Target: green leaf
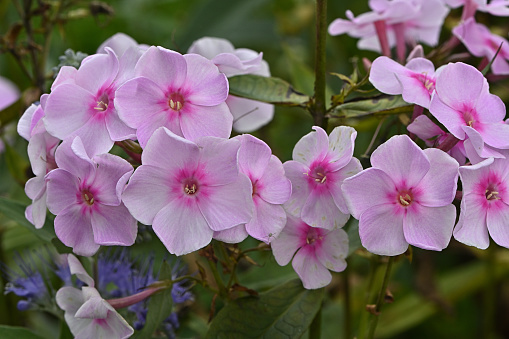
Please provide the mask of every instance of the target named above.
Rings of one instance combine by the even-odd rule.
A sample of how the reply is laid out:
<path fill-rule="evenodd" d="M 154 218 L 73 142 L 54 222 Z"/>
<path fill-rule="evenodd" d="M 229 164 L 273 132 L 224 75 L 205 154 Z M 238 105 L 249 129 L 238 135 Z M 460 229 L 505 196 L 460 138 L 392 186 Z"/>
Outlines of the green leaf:
<path fill-rule="evenodd" d="M 25 173 L 27 168 L 29 167 L 29 163 L 22 156 L 16 152 L 16 150 L 12 147 L 4 140 L 5 150 L 5 156 L 6 162 L 10 175 L 19 183 L 24 184 L 27 180 Z"/>
<path fill-rule="evenodd" d="M 0 338 L 5 339 L 43 339 L 43 338 L 35 334 L 31 331 L 25 328 L 19 327 L 8 326 L 4 325 L 0 325 Z"/>
<path fill-rule="evenodd" d="M 16 222 L 20 225 L 26 228 L 35 234 L 41 239 L 46 241 L 51 242 L 55 235 L 53 226 L 53 222 L 47 217 L 43 228 L 37 230 L 25 217 L 25 210 L 27 206 L 20 202 L 13 200 L 8 199 L 4 197 L 0 197 L 0 212 L 4 214 L 8 218 Z"/>
<path fill-rule="evenodd" d="M 245 98 L 274 104 L 295 106 L 300 105 L 304 105 L 309 102 L 310 97 L 294 90 L 290 84 L 280 78 L 270 77 L 266 77 L 249 74 L 247 75 L 240 75 L 229 78 L 229 86 L 230 94 Z"/>
<path fill-rule="evenodd" d="M 489 71 L 495 59 L 499 53 L 502 47 L 503 43 L 503 41 L 498 48 L 494 56 L 493 57 L 485 67 L 482 71 L 482 73 L 485 77 Z"/>
<path fill-rule="evenodd" d="M 359 234 L 359 222 L 356 218 L 351 217 L 345 226 L 345 230 L 347 233 L 349 241 L 349 247 L 348 256 L 349 256 L 359 248 L 361 247 L 361 242 Z"/>
<path fill-rule="evenodd" d="M 227 304 L 217 315 L 213 321 L 205 338 L 268 338 L 272 339 L 279 338 L 299 338 L 305 333 L 322 304 L 323 294 L 323 289 L 313 290 L 304 289 L 300 280 L 295 279 L 261 294 L 257 297 L 250 296 L 238 299 Z"/>
<path fill-rule="evenodd" d="M 330 116 L 334 118 L 357 118 L 370 115 L 392 115 L 406 113 L 412 113 L 414 105 L 413 104 L 409 104 L 403 100 L 401 96 L 393 96 L 389 97 L 386 97 L 356 101 L 347 103 L 337 106 L 331 111 Z"/>
<path fill-rule="evenodd" d="M 171 293 L 172 289 L 172 286 L 169 287 L 151 297 L 148 303 L 148 310 L 145 325 L 141 331 L 135 333 L 134 338 L 139 339 L 152 338 L 153 334 L 162 322 L 171 314 L 173 307 L 173 301 Z M 172 280 L 172 271 L 171 267 L 166 260 L 162 262 L 158 280 Z"/>
<path fill-rule="evenodd" d="M 9 123 L 9 122 L 14 121 L 19 119 L 19 115 L 23 108 L 23 102 L 21 98 L 9 106 L 0 111 L 0 126 L 4 126 Z"/>

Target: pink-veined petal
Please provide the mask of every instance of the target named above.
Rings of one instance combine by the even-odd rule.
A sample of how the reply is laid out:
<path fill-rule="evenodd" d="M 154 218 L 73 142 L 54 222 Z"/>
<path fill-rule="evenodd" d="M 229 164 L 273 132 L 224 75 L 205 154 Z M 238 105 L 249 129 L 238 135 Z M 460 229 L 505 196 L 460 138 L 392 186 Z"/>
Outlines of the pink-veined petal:
<path fill-rule="evenodd" d="M 346 259 L 349 247 L 349 242 L 347 233 L 342 229 L 336 229 L 327 233 L 320 245 L 315 245 L 315 254 L 320 263 L 328 269 L 337 272 L 341 272 L 347 267 Z"/>
<path fill-rule="evenodd" d="M 180 53 L 166 49 L 162 47 L 158 47 L 152 46 L 141 56 L 136 65 L 135 70 L 135 75 L 145 77 L 151 80 L 165 91 L 172 89 L 179 89 L 183 84 L 185 80 L 187 70 L 187 66 L 185 58 Z"/>
<path fill-rule="evenodd" d="M 371 163 L 374 168 L 380 169 L 389 175 L 396 185 L 406 185 L 412 187 L 419 183 L 428 171 L 430 167 L 429 161 L 426 157 L 421 149 L 406 135 L 398 135 L 392 137 L 386 142 L 378 147 L 371 155 Z"/>
<path fill-rule="evenodd" d="M 81 263 L 77 257 L 72 254 L 68 254 L 67 257 L 68 264 L 70 272 L 72 275 L 76 275 L 80 280 L 86 284 L 91 287 L 94 287 L 94 281 L 92 277 L 90 277 L 90 276 Z"/>
<path fill-rule="evenodd" d="M 175 199 L 162 209 L 156 216 L 153 223 L 153 229 L 156 234 L 163 243 L 170 253 L 177 255 L 183 255 L 197 250 L 206 246 L 212 239 L 213 231 L 209 226 L 199 209 L 196 203 L 190 203 L 185 199 Z"/>
<path fill-rule="evenodd" d="M 93 94 L 97 93 L 100 89 L 109 87 L 117 75 L 119 69 L 119 65 L 117 57 L 111 49 L 106 49 L 107 54 L 97 54 L 89 56 L 86 62 L 82 63 L 75 76 L 75 83 Z"/>
<path fill-rule="evenodd" d="M 182 131 L 185 138 L 195 141 L 201 137 L 206 136 L 213 136 L 223 138 L 229 138 L 232 128 L 233 118 L 227 106 L 224 102 L 214 106 L 200 106 L 189 103 L 185 103 L 183 108 L 179 111 L 180 113 L 179 118 Z"/>
<path fill-rule="evenodd" d="M 347 165 L 350 161 L 353 155 L 355 139 L 357 135 L 356 129 L 348 126 L 338 126 L 331 132 L 329 136 L 328 147 L 328 160 L 331 164 L 335 171 Z"/>
<path fill-rule="evenodd" d="M 332 281 L 332 276 L 329 270 L 318 261 L 313 250 L 303 247 L 296 253 L 292 262 L 292 266 L 302 281 L 303 285 L 306 289 L 317 289 L 328 285 Z"/>
<path fill-rule="evenodd" d="M 408 243 L 414 246 L 425 249 L 430 250 L 440 251 L 447 247 L 452 236 L 452 233 L 456 218 L 456 210 L 455 206 L 451 204 L 443 207 L 428 207 L 415 204 L 412 210 L 408 211 L 403 222 L 403 229 L 405 238 Z"/>
<path fill-rule="evenodd" d="M 246 239 L 249 235 L 244 224 L 220 231 L 214 231 L 213 236 L 214 239 L 227 243 L 233 243 L 231 244 L 239 243 Z"/>
<path fill-rule="evenodd" d="M 114 245 L 129 246 L 133 245 L 137 234 L 137 223 L 123 203 L 118 206 L 107 206 L 103 205 L 97 208 L 91 216 L 91 223 L 94 235 L 94 242 L 100 245 Z"/>
<path fill-rule="evenodd" d="M 307 166 L 299 162 L 295 161 L 286 161 L 283 165 L 285 172 L 287 178 L 291 181 L 292 187 L 292 193 L 288 201 L 284 205 L 285 210 L 290 214 L 296 217 L 300 217 L 302 208 L 309 194 L 309 187 L 306 173 L 310 170 Z"/>
<path fill-rule="evenodd" d="M 403 226 L 403 215 L 395 213 L 394 208 L 392 204 L 384 204 L 374 206 L 362 213 L 359 222 L 359 233 L 362 245 L 369 251 L 375 254 L 381 255 L 394 256 L 404 253 L 408 247 L 408 243 L 404 237 Z"/>
<path fill-rule="evenodd" d="M 438 95 L 437 95 L 435 91 L 432 95 L 429 110 L 432 115 L 441 123 L 445 126 L 449 132 L 450 132 L 456 137 L 461 140 L 465 140 L 465 133 L 462 127 L 466 125 L 465 121 L 462 116 L 461 112 L 458 111 L 445 104 Z"/>
<path fill-rule="evenodd" d="M 97 156 L 93 158 L 97 165 L 96 175 L 92 184 L 97 190 L 95 197 L 96 200 L 102 204 L 116 206 L 120 205 L 121 199 L 121 195 L 129 177 L 133 170 L 132 165 L 122 158 L 108 153 Z M 124 177 L 127 173 L 129 176 Z"/>
<path fill-rule="evenodd" d="M 496 205 L 498 206 L 489 206 L 492 207 L 488 210 L 486 220 L 488 230 L 491 237 L 497 244 L 504 247 L 509 248 L 509 205 L 503 202 Z"/>
<path fill-rule="evenodd" d="M 262 199 L 271 204 L 283 204 L 288 201 L 292 192 L 292 183 L 285 175 L 285 170 L 280 160 L 276 156 L 272 155 L 265 171 L 258 181 L 257 185 L 261 185 L 258 193 Z"/>
<path fill-rule="evenodd" d="M 83 293 L 78 289 L 73 287 L 65 286 L 57 290 L 56 297 L 56 301 L 58 306 L 63 310 L 74 314 L 84 302 Z"/>
<path fill-rule="evenodd" d="M 271 247 L 277 263 L 282 266 L 287 265 L 292 259 L 297 250 L 305 244 L 306 244 L 305 240 L 307 231 L 310 226 L 306 225 L 301 219 L 288 215 L 286 225 L 277 237 L 271 241 Z"/>
<path fill-rule="evenodd" d="M 100 246 L 94 242 L 94 237 L 90 220 L 90 217 L 82 211 L 82 207 L 76 203 L 67 207 L 56 216 L 55 221 L 55 232 L 58 238 L 67 246 L 73 248 L 73 252 L 79 255 L 86 256 L 91 256 L 96 253 Z"/>
<path fill-rule="evenodd" d="M 299 140 L 295 146 L 293 150 L 293 160 L 297 161 L 310 167 L 313 162 L 323 160 L 326 155 L 328 151 L 329 144 L 329 140 L 326 132 L 320 127 L 314 126 L 313 128 L 316 132 L 311 132 L 306 135 Z"/>
<path fill-rule="evenodd" d="M 246 230 L 248 234 L 257 239 L 266 243 L 270 243 L 273 239 L 277 237 L 285 226 L 287 220 L 286 213 L 282 206 L 268 203 L 261 199 L 254 199 L 255 207 L 255 212 L 252 219 L 246 225 Z"/>
<path fill-rule="evenodd" d="M 238 137 L 241 142 L 241 146 L 239 150 L 238 156 L 239 170 L 253 180 L 257 180 L 261 178 L 265 171 L 270 161 L 272 152 L 269 146 L 263 141 L 255 137 L 248 134 L 245 134 Z M 283 170 L 282 165 L 281 166 L 281 170 Z"/>
<path fill-rule="evenodd" d="M 200 166 L 206 174 L 205 179 L 208 186 L 215 186 L 229 184 L 236 180 L 239 174 L 237 156 L 239 148 L 241 144 L 238 139 L 225 139 L 214 137 L 203 137 L 197 141 L 198 145 L 202 149 L 200 161 Z"/>
<path fill-rule="evenodd" d="M 454 238 L 458 241 L 470 246 L 474 246 L 481 249 L 486 249 L 489 245 L 489 236 L 487 226 L 486 224 L 487 214 L 482 204 L 479 204 L 479 197 L 474 194 L 467 194 L 462 196 L 460 218 L 453 232 Z"/>
<path fill-rule="evenodd" d="M 302 220 L 311 226 L 323 228 L 330 230 L 337 228 L 343 227 L 349 219 L 350 215 L 341 212 L 333 200 L 332 196 L 328 190 L 312 190 L 302 209 L 301 216 Z"/>
<path fill-rule="evenodd" d="M 341 186 L 345 179 L 351 177 L 356 174 L 362 171 L 362 166 L 359 160 L 355 158 L 351 158 L 350 162 L 345 166 L 339 170 L 328 174 L 327 180 L 332 179 L 333 184 L 329 187 L 329 191 L 333 198 L 335 203 L 338 207 L 342 213 L 350 214 L 349 209 L 344 197 L 343 191 L 341 190 Z"/>
<path fill-rule="evenodd" d="M 55 169 L 47 175 L 47 202 L 48 208 L 53 214 L 57 215 L 68 206 L 77 202 L 79 191 L 79 182 L 77 178 L 67 171 L 60 169 Z"/>

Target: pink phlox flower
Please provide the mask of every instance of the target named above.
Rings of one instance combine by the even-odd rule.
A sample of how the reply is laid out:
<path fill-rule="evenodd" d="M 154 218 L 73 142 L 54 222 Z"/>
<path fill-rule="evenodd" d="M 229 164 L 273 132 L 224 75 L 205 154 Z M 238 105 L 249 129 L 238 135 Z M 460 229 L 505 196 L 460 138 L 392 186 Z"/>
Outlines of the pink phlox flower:
<path fill-rule="evenodd" d="M 271 246 L 274 256 L 278 264 L 285 267 L 292 260 L 292 266 L 302 281 L 305 289 L 316 289 L 326 286 L 331 282 L 332 278 L 330 271 L 339 272 L 343 271 L 347 265 L 345 260 L 348 254 L 349 243 L 347 233 L 343 230 L 338 228 L 331 230 L 316 227 L 312 227 L 298 218 L 288 215 L 287 223 L 283 230 L 276 239 L 272 241 Z"/>
<path fill-rule="evenodd" d="M 481 158 L 494 157 L 503 157 L 498 149 L 509 149 L 509 126 L 503 120 L 506 114 L 505 106 L 502 100 L 497 96 L 489 93 L 489 85 L 482 73 L 472 66 L 462 63 L 450 63 L 443 68 L 436 78 L 435 91 L 432 96 L 429 110 L 444 127 L 458 139 L 465 140 L 464 145 L 467 156 L 470 158 L 469 154 L 478 154 Z"/>
<path fill-rule="evenodd" d="M 387 36 L 390 48 L 396 45 L 396 34 L 403 34 L 407 43 L 414 45 L 418 42 L 422 42 L 434 47 L 438 42 L 441 27 L 449 10 L 440 0 L 413 0 L 409 1 L 403 0 L 369 0 L 369 6 L 373 11 L 362 14 L 355 18 L 351 11 L 347 11 L 346 15 L 349 20 L 337 19 L 332 22 L 329 27 L 329 34 L 334 35 L 338 35 L 346 33 L 351 36 L 360 39 L 357 45 L 359 49 L 365 49 L 380 52 L 381 48 L 376 33 L 375 22 L 383 20 L 386 24 Z"/>
<path fill-rule="evenodd" d="M 25 192 L 32 202 L 25 210 L 25 217 L 37 228 L 41 228 L 44 224 L 46 216 L 46 182 L 45 178 L 46 174 L 57 167 L 55 160 L 55 151 L 61 140 L 52 136 L 46 132 L 42 119 L 44 115 L 43 107 L 48 95 L 44 94 L 39 105 L 33 104 L 26 110 L 20 119 L 17 126 L 18 133 L 24 138 L 29 141 L 28 148 L 28 154 L 32 170 L 35 176 L 27 181 L 25 188 Z"/>
<path fill-rule="evenodd" d="M 159 47 L 152 46 L 144 53 L 136 65 L 135 72 L 137 77 L 127 82 L 119 88 L 116 94 L 115 103 L 121 118 L 131 127 L 136 129 L 136 135 L 140 144 L 144 148 L 148 140 L 157 128 L 164 126 L 176 134 L 190 140 L 196 140 L 204 136 L 212 136 L 226 138 L 230 136 L 233 118 L 225 102 L 228 95 L 228 83 L 226 78 L 211 61 L 197 54 L 182 55 L 176 52 Z"/>
<path fill-rule="evenodd" d="M 56 215 L 54 223 L 56 236 L 66 245 L 73 248 L 74 253 L 86 256 L 91 256 L 99 249 L 100 245 L 114 245 L 129 246 L 134 243 L 137 232 L 137 224 L 121 200 L 121 194 L 129 178 L 133 171 L 133 167 L 125 160 L 112 154 L 103 154 L 90 158 L 87 154 L 80 138 L 65 140 L 57 149 L 55 158 L 58 168 L 47 174 L 47 202 L 49 210 Z"/>
<path fill-rule="evenodd" d="M 269 77 L 270 73 L 268 63 L 262 59 L 264 53 L 258 53 L 252 50 L 243 48 L 235 49 L 233 45 L 228 40 L 217 38 L 205 37 L 193 42 L 187 53 L 195 53 L 203 56 L 210 60 L 218 67 L 220 72 L 224 73 L 228 77 L 244 74 L 254 74 Z M 239 132 L 250 132 L 258 129 L 272 120 L 274 112 L 274 106 L 270 104 L 233 96 L 229 95 L 226 102 L 233 116 L 233 129 Z"/>
<path fill-rule="evenodd" d="M 474 165 L 460 167 L 459 170 L 463 191 L 459 221 L 454 230 L 455 239 L 465 244 L 483 249 L 489 246 L 489 236 L 500 246 L 509 248 L 509 234 L 507 225 L 509 225 L 509 162 L 508 158 L 500 159 L 488 158 Z"/>
<path fill-rule="evenodd" d="M 343 227 L 348 220 L 350 215 L 341 190 L 341 185 L 344 179 L 361 171 L 362 167 L 358 159 L 353 157 L 354 143 L 357 133 L 353 128 L 345 126 L 336 127 L 329 136 L 321 127 L 313 126 L 314 131 L 308 134 L 298 141 L 293 151 L 293 161 L 284 162 L 285 173 L 292 183 L 292 194 L 285 206 L 286 211 L 293 216 L 299 217 L 306 223 L 313 227 L 320 227 L 328 229 Z"/>
<path fill-rule="evenodd" d="M 282 206 L 289 198 L 291 194 L 291 183 L 285 176 L 283 165 L 277 157 L 271 154 L 271 149 L 264 141 L 247 134 L 245 134 L 234 138 L 241 141 L 241 144 L 238 155 L 239 171 L 244 174 L 250 179 L 252 186 L 252 198 L 254 205 L 254 210 L 253 217 L 249 222 L 239 227 L 245 227 L 244 238 L 241 235 L 242 230 L 235 230 L 231 229 L 214 233 L 214 238 L 220 240 L 232 243 L 242 241 L 248 234 L 257 239 L 269 244 L 273 238 L 277 237 L 286 224 L 286 214 Z"/>
<path fill-rule="evenodd" d="M 97 290 L 94 286 L 94 282 L 77 258 L 73 255 L 69 253 L 68 258 L 69 267 L 72 273 L 89 286 L 84 286 L 80 289 L 68 286 L 60 288 L 56 294 L 56 300 L 57 304 L 64 312 L 65 320 L 76 339 L 103 338 L 128 338 L 134 333 L 133 329 L 123 318 L 107 301 L 102 298 Z"/>
<path fill-rule="evenodd" d="M 19 99 L 20 95 L 20 93 L 17 87 L 9 80 L 3 77 L 0 77 L 0 110 L 2 110 L 7 107 L 14 103 L 15 101 Z"/>
<path fill-rule="evenodd" d="M 372 167 L 344 181 L 342 187 L 345 199 L 352 214 L 359 222 L 359 232 L 362 244 L 368 251 L 380 255 L 396 256 L 405 252 L 409 244 L 425 249 L 438 251 L 446 248 L 450 240 L 456 217 L 456 210 L 452 202 L 456 193 L 459 164 L 454 159 L 439 149 L 429 148 L 422 151 L 406 134 L 393 137 L 376 149 L 371 156 Z"/>
<path fill-rule="evenodd" d="M 119 141 L 135 137 L 135 131 L 119 119 L 114 103 L 115 90 L 125 81 L 133 76 L 134 66 L 142 51 L 129 50 L 119 59 L 113 51 L 107 48 L 107 54 L 97 54 L 89 56 L 84 60 L 78 70 L 68 67 L 62 67 L 56 79 L 44 108 L 45 112 L 44 123 L 49 133 L 61 139 L 80 137 L 85 145 L 89 156 L 108 152 L 113 145 L 114 141 Z"/>
<path fill-rule="evenodd" d="M 432 62 L 424 58 L 413 58 L 404 66 L 385 56 L 381 56 L 374 60 L 371 67 L 369 79 L 373 86 L 383 93 L 394 95 L 402 94 L 403 99 L 410 103 L 414 103 L 425 108 L 429 108 L 432 93 L 435 89 L 435 69 Z"/>
<path fill-rule="evenodd" d="M 441 144 L 447 137 L 447 133 L 438 126 L 429 118 L 425 115 L 419 115 L 413 122 L 407 126 L 407 130 L 423 140 L 428 147 L 435 147 Z M 452 149 L 447 152 L 450 155 L 461 165 L 464 165 L 466 162 L 466 154 L 465 149 L 463 145 L 463 141 L 459 141 Z"/>
<path fill-rule="evenodd" d="M 178 255 L 186 254 L 206 246 L 212 239 L 214 231 L 226 230 L 238 225 L 247 223 L 251 220 L 253 213 L 252 184 L 248 177 L 238 171 L 237 153 L 241 143 L 235 139 L 230 140 L 214 137 L 205 137 L 198 139 L 196 143 L 178 136 L 166 128 L 162 127 L 155 131 L 147 143 L 142 155 L 142 165 L 136 169 L 123 194 L 123 199 L 131 214 L 142 223 L 153 226 L 153 230 L 166 247 L 170 253 Z"/>
<path fill-rule="evenodd" d="M 490 61 L 494 58 L 496 53 L 501 45 L 501 48 L 491 66 L 491 70 L 493 74 L 509 74 L 509 66 L 508 62 L 509 58 L 509 44 L 507 40 L 502 37 L 490 32 L 489 28 L 481 24 L 475 22 L 475 18 L 470 18 L 453 29 L 453 34 L 462 41 L 472 55 L 479 57 L 485 57 Z"/>

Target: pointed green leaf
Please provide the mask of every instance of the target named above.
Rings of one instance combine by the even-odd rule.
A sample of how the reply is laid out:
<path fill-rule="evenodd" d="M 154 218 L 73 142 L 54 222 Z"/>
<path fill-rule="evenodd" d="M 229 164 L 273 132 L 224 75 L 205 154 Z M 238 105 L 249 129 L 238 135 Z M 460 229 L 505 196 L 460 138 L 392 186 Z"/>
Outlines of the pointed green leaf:
<path fill-rule="evenodd" d="M 503 43 L 503 41 L 498 48 L 494 56 L 493 57 L 485 67 L 482 71 L 482 73 L 485 77 L 489 71 L 495 59 L 498 55 L 502 47 Z"/>
<path fill-rule="evenodd" d="M 24 184 L 27 180 L 25 173 L 27 168 L 30 166 L 27 160 L 26 160 L 12 147 L 4 140 L 5 152 L 5 156 L 7 167 L 11 176 L 19 183 Z"/>
<path fill-rule="evenodd" d="M 19 327 L 0 325 L 0 338 L 5 339 L 42 339 L 42 338 L 31 331 L 25 328 Z"/>
<path fill-rule="evenodd" d="M 401 96 L 391 96 L 389 97 L 375 98 L 346 103 L 335 107 L 330 113 L 330 116 L 334 118 L 357 118 L 370 115 L 393 115 L 405 113 L 412 113 L 414 105 L 404 101 Z"/>
<path fill-rule="evenodd" d="M 172 286 L 169 287 L 151 297 L 148 303 L 148 308 L 145 326 L 141 331 L 135 333 L 134 338 L 139 339 L 152 338 L 153 334 L 162 322 L 172 313 L 173 305 L 173 301 L 171 293 L 172 289 Z M 172 280 L 172 271 L 171 267 L 165 259 L 161 265 L 159 276 L 158 280 Z"/>
<path fill-rule="evenodd" d="M 0 197 L 0 213 L 2 213 L 8 218 L 16 222 L 20 225 L 26 228 L 35 234 L 41 239 L 46 241 L 51 242 L 55 235 L 53 226 L 53 222 L 47 216 L 45 224 L 42 229 L 36 229 L 25 217 L 25 210 L 27 206 L 20 202 L 2 197 Z"/>
<path fill-rule="evenodd" d="M 241 97 L 274 104 L 296 106 L 297 105 L 305 105 L 310 99 L 310 97 L 294 90 L 290 84 L 281 79 L 273 77 L 266 77 L 249 74 L 247 75 L 240 75 L 229 78 L 229 86 L 230 94 Z"/>
<path fill-rule="evenodd" d="M 255 297 L 251 296 L 237 299 L 228 304 L 216 315 L 205 338 L 265 338 L 269 339 L 280 338 L 299 338 L 305 333 L 321 306 L 323 295 L 323 289 L 313 290 L 304 289 L 300 280 L 296 279 L 274 288 Z"/>

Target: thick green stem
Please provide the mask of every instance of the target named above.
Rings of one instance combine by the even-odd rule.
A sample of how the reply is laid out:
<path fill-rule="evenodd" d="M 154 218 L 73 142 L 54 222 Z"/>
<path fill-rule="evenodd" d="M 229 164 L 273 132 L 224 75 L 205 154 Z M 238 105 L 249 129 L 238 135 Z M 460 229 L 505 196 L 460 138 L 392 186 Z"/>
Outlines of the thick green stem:
<path fill-rule="evenodd" d="M 327 124 L 327 118 L 325 117 L 326 111 L 326 47 L 327 25 L 327 0 L 316 0 L 316 44 L 315 67 L 315 75 L 314 100 L 311 109 L 314 121 L 314 125 L 323 127 L 326 130 Z"/>
<path fill-rule="evenodd" d="M 320 307 L 313 320 L 309 328 L 309 339 L 320 339 L 321 337 L 321 319 L 322 307 Z"/>
<path fill-rule="evenodd" d="M 227 294 L 227 291 L 223 281 L 221 277 L 218 272 L 216 263 L 212 260 L 208 260 L 208 263 L 213 275 L 219 290 L 219 295 L 224 298 Z"/>
<path fill-rule="evenodd" d="M 495 276 L 495 259 L 496 249 L 493 244 L 486 250 L 485 264 L 486 266 L 486 281 L 484 293 L 484 310 L 483 337 L 489 339 L 494 337 L 495 331 L 494 332 L 495 326 L 496 295 Z"/>
<path fill-rule="evenodd" d="M 368 337 L 370 339 L 374 338 L 374 335 L 378 321 L 380 312 L 385 299 L 385 296 L 389 280 L 394 257 L 390 256 L 388 261 L 383 281 L 382 286 L 379 293 L 376 305 L 375 304 L 374 314 L 371 321 L 369 330 Z"/>

